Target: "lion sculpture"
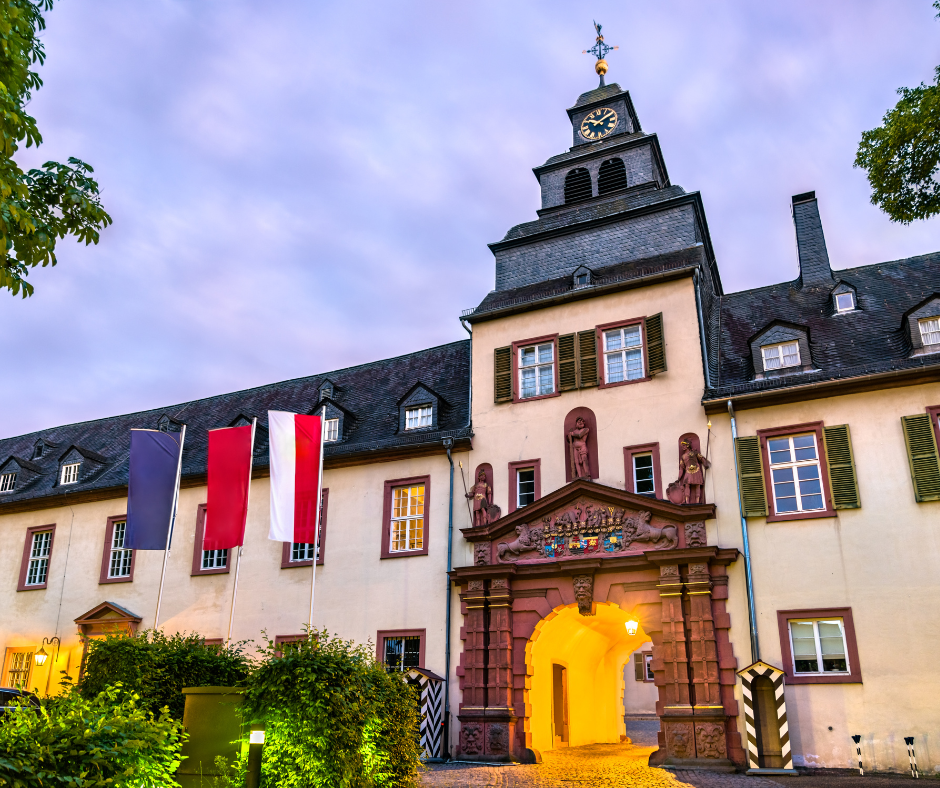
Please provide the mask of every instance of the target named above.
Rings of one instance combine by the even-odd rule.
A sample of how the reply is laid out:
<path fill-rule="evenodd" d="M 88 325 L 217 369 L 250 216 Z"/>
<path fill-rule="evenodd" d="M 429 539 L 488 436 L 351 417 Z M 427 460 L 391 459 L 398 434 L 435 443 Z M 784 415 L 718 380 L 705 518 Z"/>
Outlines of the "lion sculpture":
<path fill-rule="evenodd" d="M 666 549 L 675 548 L 678 544 L 678 535 L 677 528 L 673 525 L 655 526 L 650 524 L 651 512 L 640 512 L 634 515 L 626 516 L 623 521 L 623 534 L 622 549 L 626 550 L 633 543 L 651 543 L 654 549 Z"/>
<path fill-rule="evenodd" d="M 497 546 L 499 560 L 509 562 L 514 561 L 523 553 L 538 550 L 541 546 L 542 532 L 541 528 L 531 528 L 526 524 L 516 525 L 516 539 L 510 542 L 500 542 Z"/>

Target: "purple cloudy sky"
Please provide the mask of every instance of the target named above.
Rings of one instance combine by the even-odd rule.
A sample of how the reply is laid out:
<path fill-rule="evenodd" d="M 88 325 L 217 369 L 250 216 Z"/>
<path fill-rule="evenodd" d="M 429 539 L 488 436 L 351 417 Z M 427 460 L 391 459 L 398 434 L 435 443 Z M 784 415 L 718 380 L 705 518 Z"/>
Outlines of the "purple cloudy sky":
<path fill-rule="evenodd" d="M 609 2 L 303 2 L 299 0 L 60 0 L 47 19 L 45 85 L 31 104 L 46 141 L 38 153 L 21 156 L 23 164 L 74 155 L 94 164 L 113 223 L 96 248 L 62 242 L 57 268 L 34 271 L 35 297 L 24 300 L 0 294 L 0 325 L 7 357 L 0 385 L 3 436 L 173 403 L 361 363 L 463 338 L 458 312 L 479 302 L 493 284 L 493 262 L 485 243 L 499 240 L 513 224 L 534 219 L 539 193 L 531 168 L 571 144 L 565 108 L 597 82 L 585 48 L 593 43 L 592 16 L 603 22 L 608 42 L 622 47 L 610 56 L 609 79 L 630 90 L 645 131 L 658 132 L 672 182 L 702 193 L 726 291 L 787 280 L 797 273 L 789 196 L 816 189 L 834 267 L 857 266 L 940 249 L 939 220 L 896 226 L 871 205 L 864 173 L 851 167 L 861 131 L 877 125 L 900 87 L 929 80 L 940 59 L 940 27 L 927 0 L 758 3 L 749 0 Z"/>

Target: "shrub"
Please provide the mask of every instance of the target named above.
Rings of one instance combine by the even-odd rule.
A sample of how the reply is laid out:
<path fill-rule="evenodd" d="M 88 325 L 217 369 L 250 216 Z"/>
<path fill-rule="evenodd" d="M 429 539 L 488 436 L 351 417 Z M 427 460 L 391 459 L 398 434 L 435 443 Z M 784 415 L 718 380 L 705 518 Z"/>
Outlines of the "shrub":
<path fill-rule="evenodd" d="M 168 637 L 160 631 L 148 630 L 132 636 L 114 636 L 90 641 L 80 688 L 81 693 L 87 700 L 94 697 L 118 681 L 140 696 L 142 704 L 156 715 L 166 706 L 174 719 L 182 719 L 185 701 L 181 691 L 184 687 L 209 686 L 240 686 L 246 682 L 249 671 L 249 662 L 243 651 L 244 643 L 233 644 L 228 647 L 206 645 L 201 635 L 178 633 Z"/>
<path fill-rule="evenodd" d="M 349 788 L 410 788 L 416 785 L 420 761 L 418 698 L 415 690 L 375 661 L 371 648 L 333 637 L 323 630 L 312 640 L 276 646 L 270 640 L 262 651 L 262 660 L 255 670 L 246 693 L 245 709 L 249 717 L 265 721 L 266 738 L 261 766 L 265 788 L 310 788 L 322 786 Z"/>
<path fill-rule="evenodd" d="M 181 761 L 179 753 L 184 736 L 181 723 L 173 719 L 165 708 L 157 718 L 140 705 L 138 695 L 126 692 L 119 684 L 87 699 L 74 689 L 54 698 L 44 700 L 40 708 L 26 707 L 6 713 L 0 726 L 0 785 L 12 788 L 89 788 L 101 786 L 178 786 L 173 776 Z"/>

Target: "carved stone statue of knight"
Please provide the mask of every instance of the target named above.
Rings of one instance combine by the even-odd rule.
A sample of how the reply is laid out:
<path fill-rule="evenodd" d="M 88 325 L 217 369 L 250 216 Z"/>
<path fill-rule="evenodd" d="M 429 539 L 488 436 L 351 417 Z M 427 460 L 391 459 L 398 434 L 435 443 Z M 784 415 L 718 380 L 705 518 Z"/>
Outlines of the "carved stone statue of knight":
<path fill-rule="evenodd" d="M 467 498 L 472 500 L 473 514 L 473 525 L 476 527 L 487 525 L 491 520 L 489 514 L 489 510 L 493 503 L 493 494 L 491 486 L 487 482 L 485 470 L 481 469 L 478 472 L 477 481 L 466 494 Z"/>
<path fill-rule="evenodd" d="M 710 467 L 710 462 L 699 450 L 699 437 L 693 433 L 688 433 L 681 436 L 679 443 L 679 475 L 677 480 L 669 485 L 667 489 L 667 497 L 671 502 L 679 504 L 701 504 L 705 502 L 704 489 L 705 470 Z"/>

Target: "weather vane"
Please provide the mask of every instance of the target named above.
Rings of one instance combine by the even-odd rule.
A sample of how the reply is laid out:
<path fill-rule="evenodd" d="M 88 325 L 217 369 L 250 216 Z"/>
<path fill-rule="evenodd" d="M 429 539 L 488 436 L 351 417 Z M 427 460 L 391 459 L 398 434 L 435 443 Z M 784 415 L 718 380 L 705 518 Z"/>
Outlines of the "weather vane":
<path fill-rule="evenodd" d="M 608 65 L 605 59 L 604 59 L 608 52 L 619 49 L 619 46 L 610 46 L 605 43 L 602 33 L 602 26 L 595 22 L 594 25 L 596 32 L 596 44 L 590 49 L 582 51 L 583 55 L 589 53 L 595 55 L 597 59 L 595 69 L 600 79 L 600 88 L 605 85 L 604 76 L 608 69 Z"/>

